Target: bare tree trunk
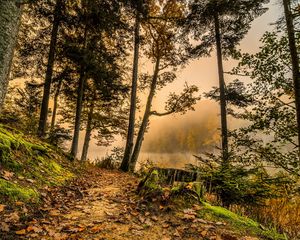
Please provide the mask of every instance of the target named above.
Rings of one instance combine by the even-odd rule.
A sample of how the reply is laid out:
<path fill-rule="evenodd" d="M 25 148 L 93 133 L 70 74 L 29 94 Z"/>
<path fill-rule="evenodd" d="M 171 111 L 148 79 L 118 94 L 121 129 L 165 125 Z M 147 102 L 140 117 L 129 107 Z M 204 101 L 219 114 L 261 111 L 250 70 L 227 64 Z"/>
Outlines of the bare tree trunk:
<path fill-rule="evenodd" d="M 84 161 L 86 161 L 89 147 L 91 137 L 92 129 L 93 114 L 94 108 L 94 103 L 92 102 L 90 107 L 89 110 L 87 123 L 86 130 L 85 138 L 82 152 L 81 159 L 82 163 Z"/>
<path fill-rule="evenodd" d="M 136 12 L 135 28 L 134 47 L 133 73 L 132 76 L 131 98 L 130 112 L 129 119 L 129 124 L 128 128 L 127 139 L 125 147 L 124 156 L 121 164 L 120 169 L 124 171 L 128 171 L 129 169 L 129 163 L 132 152 L 133 146 L 135 122 L 136 104 L 137 87 L 138 73 L 139 52 L 140 42 L 140 16 L 141 4 L 141 0 L 138 0 L 138 6 Z"/>
<path fill-rule="evenodd" d="M 159 57 L 156 61 L 156 63 L 155 68 L 152 80 L 149 94 L 147 100 L 146 108 L 144 114 L 141 126 L 140 126 L 139 130 L 134 149 L 130 162 L 129 166 L 129 170 L 133 172 L 135 169 L 136 164 L 138 159 L 142 144 L 147 127 L 151 111 L 152 102 L 155 94 L 157 83 L 158 76 L 159 70 L 160 61 Z"/>
<path fill-rule="evenodd" d="M 77 96 L 76 113 L 75 120 L 74 132 L 72 142 L 71 151 L 70 153 L 75 159 L 78 151 L 78 146 L 80 130 L 81 117 L 82 109 L 83 102 L 84 88 L 86 81 L 86 75 L 84 69 L 82 69 L 80 74 L 79 83 L 78 89 Z"/>
<path fill-rule="evenodd" d="M 7 0 L 0 0 L 0 113 L 4 103 L 8 85 L 9 81 L 9 76 L 13 58 L 15 46 L 16 45 L 19 27 L 21 15 L 21 8 L 17 1 Z"/>
<path fill-rule="evenodd" d="M 86 75 L 84 63 L 82 63 L 80 74 L 78 89 L 77 95 L 76 114 L 75 119 L 74 132 L 73 136 L 71 149 L 70 153 L 75 159 L 78 151 L 78 146 L 80 130 L 81 116 L 82 111 L 83 103 L 84 90 L 87 76 Z M 87 26 L 85 26 L 84 37 L 84 49 L 88 48 L 87 47 L 88 37 L 88 33 Z"/>
<path fill-rule="evenodd" d="M 290 0 L 283 0 L 284 9 L 286 22 L 288 36 L 289 42 L 289 47 L 291 56 L 292 70 L 295 97 L 296 113 L 297 124 L 298 136 L 298 150 L 300 155 L 300 76 L 299 61 L 295 37 L 295 33 L 293 21 L 293 16 L 290 7 Z"/>
<path fill-rule="evenodd" d="M 58 98 L 60 93 L 61 87 L 63 81 L 61 78 L 58 83 L 58 85 L 55 93 L 54 100 L 53 112 L 52 116 L 51 125 L 51 130 L 53 130 L 55 126 L 56 120 L 57 111 L 58 105 Z"/>
<path fill-rule="evenodd" d="M 222 54 L 221 37 L 219 19 L 217 12 L 214 17 L 215 23 L 215 33 L 216 45 L 217 53 L 218 69 L 219 79 L 220 97 L 221 119 L 221 126 L 222 148 L 222 152 L 223 164 L 226 165 L 228 164 L 228 159 L 229 155 L 228 148 L 228 140 L 227 119 L 226 98 L 225 89 L 225 85 L 224 76 L 223 65 Z"/>
<path fill-rule="evenodd" d="M 57 41 L 59 25 L 60 25 L 60 17 L 62 4 L 62 0 L 57 0 L 54 12 L 53 26 L 52 29 L 50 45 L 47 67 L 44 86 L 42 103 L 41 106 L 40 116 L 39 123 L 38 132 L 38 136 L 41 137 L 45 136 L 47 124 L 48 112 L 49 103 L 51 86 L 55 56 Z"/>

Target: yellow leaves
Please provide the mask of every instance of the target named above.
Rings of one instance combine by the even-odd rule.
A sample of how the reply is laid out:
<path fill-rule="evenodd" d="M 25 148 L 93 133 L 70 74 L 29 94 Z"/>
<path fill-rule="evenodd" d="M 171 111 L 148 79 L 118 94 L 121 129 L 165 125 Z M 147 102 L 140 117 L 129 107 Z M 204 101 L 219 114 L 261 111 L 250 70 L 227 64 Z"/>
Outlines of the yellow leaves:
<path fill-rule="evenodd" d="M 26 229 L 23 229 L 21 230 L 14 232 L 18 235 L 26 235 Z"/>

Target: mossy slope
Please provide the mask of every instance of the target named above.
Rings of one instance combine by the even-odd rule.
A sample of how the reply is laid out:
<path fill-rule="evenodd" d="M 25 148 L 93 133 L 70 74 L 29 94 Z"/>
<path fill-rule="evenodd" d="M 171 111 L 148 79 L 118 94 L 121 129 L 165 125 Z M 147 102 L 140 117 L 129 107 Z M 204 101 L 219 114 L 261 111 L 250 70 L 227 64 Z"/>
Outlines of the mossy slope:
<path fill-rule="evenodd" d="M 259 236 L 263 239 L 282 240 L 288 239 L 283 234 L 279 234 L 275 229 L 266 229 L 262 227 L 259 223 L 251 219 L 234 213 L 222 207 L 218 206 L 213 206 L 207 203 L 203 203 L 203 208 L 198 212 L 198 216 L 205 219 L 210 220 L 226 222 L 230 228 L 236 232 L 238 232 L 241 234 L 249 234 L 255 236 Z"/>
<path fill-rule="evenodd" d="M 48 185 L 61 185 L 74 176 L 69 168 L 67 163 L 62 155 L 57 153 L 50 145 L 33 138 L 26 137 L 21 133 L 0 124 L 0 202 L 13 201 L 19 200 L 24 201 L 38 201 L 39 197 L 39 193 L 38 189 Z M 9 173 L 9 176 L 5 176 L 5 173 Z"/>

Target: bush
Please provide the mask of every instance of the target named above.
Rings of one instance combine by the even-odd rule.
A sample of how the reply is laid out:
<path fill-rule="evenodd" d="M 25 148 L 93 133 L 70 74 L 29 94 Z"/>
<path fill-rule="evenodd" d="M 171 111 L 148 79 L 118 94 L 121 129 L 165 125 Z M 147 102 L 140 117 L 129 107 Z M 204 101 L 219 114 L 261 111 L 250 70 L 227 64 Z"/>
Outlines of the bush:
<path fill-rule="evenodd" d="M 96 166 L 100 168 L 111 169 L 117 169 L 120 167 L 122 160 L 124 152 L 124 149 L 119 147 L 114 147 L 112 150 L 110 155 L 108 155 L 101 159 L 96 159 Z"/>

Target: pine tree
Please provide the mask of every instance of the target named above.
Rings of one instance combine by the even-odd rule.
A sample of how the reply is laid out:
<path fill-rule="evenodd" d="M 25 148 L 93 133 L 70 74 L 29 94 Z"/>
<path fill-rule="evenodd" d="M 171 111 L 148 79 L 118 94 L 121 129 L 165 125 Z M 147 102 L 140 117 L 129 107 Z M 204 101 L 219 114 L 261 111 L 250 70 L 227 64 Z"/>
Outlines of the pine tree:
<path fill-rule="evenodd" d="M 226 98 L 225 93 L 226 89 L 224 77 L 223 58 L 228 56 L 233 55 L 235 46 L 244 38 L 250 27 L 250 23 L 258 16 L 265 12 L 266 10 L 263 6 L 263 4 L 268 2 L 268 0 L 252 0 L 248 1 L 240 0 L 194 0 L 190 5 L 190 12 L 186 20 L 187 31 L 192 33 L 192 37 L 201 43 L 193 49 L 192 52 L 196 56 L 201 56 L 210 55 L 212 50 L 216 47 L 219 79 L 220 97 L 221 119 L 222 153 L 224 165 L 228 163 L 229 154 L 228 143 L 227 115 Z"/>

